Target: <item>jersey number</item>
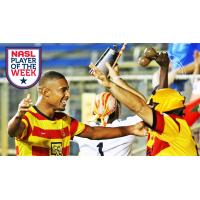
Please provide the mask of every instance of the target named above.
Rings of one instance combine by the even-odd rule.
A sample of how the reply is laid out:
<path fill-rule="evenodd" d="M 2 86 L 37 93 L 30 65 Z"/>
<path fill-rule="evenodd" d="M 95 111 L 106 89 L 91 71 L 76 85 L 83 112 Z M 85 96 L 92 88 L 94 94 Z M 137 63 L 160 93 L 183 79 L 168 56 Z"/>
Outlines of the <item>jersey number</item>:
<path fill-rule="evenodd" d="M 97 145 L 98 149 L 98 150 L 101 156 L 104 156 L 103 149 L 103 142 L 101 142 Z"/>

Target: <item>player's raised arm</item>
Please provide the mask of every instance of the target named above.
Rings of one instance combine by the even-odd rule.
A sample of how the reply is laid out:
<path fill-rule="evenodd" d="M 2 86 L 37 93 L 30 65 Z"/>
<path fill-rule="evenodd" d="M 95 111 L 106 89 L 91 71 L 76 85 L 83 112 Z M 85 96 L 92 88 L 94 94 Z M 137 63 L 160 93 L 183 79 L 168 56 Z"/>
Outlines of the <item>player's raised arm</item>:
<path fill-rule="evenodd" d="M 10 137 L 15 137 L 20 136 L 25 128 L 25 124 L 23 122 L 22 124 L 22 119 L 25 114 L 28 110 L 31 105 L 32 105 L 32 101 L 30 95 L 31 94 L 27 94 L 26 98 L 24 98 L 19 104 L 17 113 L 14 116 L 8 123 L 8 133 Z"/>
<path fill-rule="evenodd" d="M 168 77 L 169 61 L 170 63 L 169 57 L 167 53 L 168 52 L 160 52 L 157 57 L 155 61 L 159 64 L 160 68 L 160 72 L 159 85 L 159 89 L 166 88 L 168 88 Z"/>
<path fill-rule="evenodd" d="M 144 96 L 144 95 L 139 92 L 135 90 L 131 87 L 130 86 L 127 82 L 120 78 L 119 74 L 118 76 L 119 72 L 117 73 L 116 74 L 116 70 L 112 68 L 110 64 L 108 63 L 106 63 L 106 67 L 107 67 L 109 71 L 109 75 L 112 81 L 113 82 L 119 86 L 132 93 L 136 95 L 142 99 L 146 102 L 146 100 Z M 118 71 L 119 71 L 119 67 L 117 66 L 118 67 Z"/>
<path fill-rule="evenodd" d="M 133 92 L 131 92 L 135 89 L 131 88 L 132 91 L 128 90 L 127 88 L 125 89 L 112 82 L 99 70 L 94 65 L 90 65 L 90 68 L 92 68 L 94 72 L 93 75 L 98 79 L 101 84 L 109 89 L 115 98 L 121 102 L 126 106 L 132 111 L 140 117 L 148 124 L 151 126 L 153 125 L 153 112 L 151 108 L 147 105 L 143 98 L 139 96 L 137 91 Z M 127 87 L 131 87 L 129 86 L 127 85 Z"/>

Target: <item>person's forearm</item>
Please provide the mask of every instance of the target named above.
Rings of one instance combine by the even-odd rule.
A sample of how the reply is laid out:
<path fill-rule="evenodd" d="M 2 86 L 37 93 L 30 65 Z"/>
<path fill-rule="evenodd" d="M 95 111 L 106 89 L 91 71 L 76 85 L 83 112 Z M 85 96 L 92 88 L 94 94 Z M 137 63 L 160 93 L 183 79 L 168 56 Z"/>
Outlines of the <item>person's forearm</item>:
<path fill-rule="evenodd" d="M 8 123 L 8 133 L 10 137 L 15 137 L 20 135 L 22 131 L 23 127 L 22 122 L 21 124 L 22 118 L 23 117 L 21 117 L 16 114 Z"/>
<path fill-rule="evenodd" d="M 133 135 L 142 137 L 146 136 L 146 131 L 140 129 L 144 129 L 144 127 L 140 127 L 136 125 L 134 125 L 130 126 L 114 127 L 113 128 L 109 127 L 103 128 L 105 127 L 95 127 L 93 131 L 92 130 L 92 135 L 91 139 L 95 140 L 106 139 L 110 139 L 115 138 L 122 137 L 130 135 Z"/>
<path fill-rule="evenodd" d="M 176 74 L 178 75 L 185 74 L 192 74 L 194 70 L 194 62 L 191 63 L 180 68 L 176 70 Z"/>
<path fill-rule="evenodd" d="M 129 86 L 127 82 L 126 83 L 123 79 L 119 78 L 116 78 L 118 79 L 113 80 L 113 82 L 122 88 L 123 88 L 128 91 L 136 95 L 142 99 L 146 102 L 146 98 L 140 93 L 139 92 L 134 90 L 131 86 Z"/>
<path fill-rule="evenodd" d="M 112 82 L 110 89 L 111 93 L 115 96 L 114 97 L 124 104 L 131 110 L 136 113 L 138 112 L 143 104 L 143 101 L 142 100 L 138 95 L 126 90 L 119 86 L 113 83 Z"/>
<path fill-rule="evenodd" d="M 110 139 L 120 137 L 126 136 L 129 133 L 122 128 L 120 127 L 96 127 L 86 126 L 86 130 L 79 135 L 81 137 L 88 138 L 93 140 Z"/>
<path fill-rule="evenodd" d="M 129 135 L 141 136 L 145 136 L 146 134 L 146 128 L 145 130 L 144 125 L 142 122 L 134 125 L 129 126 L 113 127 L 93 127 L 86 125 L 86 127 L 84 131 L 78 136 L 82 137 L 87 138 L 94 140 L 110 139 L 114 138 L 123 137 Z"/>
<path fill-rule="evenodd" d="M 160 70 L 159 87 L 159 89 L 166 88 L 168 88 L 168 67 L 161 67 Z"/>
<path fill-rule="evenodd" d="M 113 83 L 111 83 L 110 86 L 110 90 L 114 97 L 121 102 L 126 106 L 132 111 L 143 119 L 147 124 L 152 125 L 153 123 L 153 117 L 151 108 L 146 104 L 144 100 L 139 97 L 139 96 L 132 93 L 128 91 Z"/>
<path fill-rule="evenodd" d="M 196 64 L 195 68 L 194 69 L 193 74 L 198 75 L 196 74 L 200 74 L 200 64 Z"/>

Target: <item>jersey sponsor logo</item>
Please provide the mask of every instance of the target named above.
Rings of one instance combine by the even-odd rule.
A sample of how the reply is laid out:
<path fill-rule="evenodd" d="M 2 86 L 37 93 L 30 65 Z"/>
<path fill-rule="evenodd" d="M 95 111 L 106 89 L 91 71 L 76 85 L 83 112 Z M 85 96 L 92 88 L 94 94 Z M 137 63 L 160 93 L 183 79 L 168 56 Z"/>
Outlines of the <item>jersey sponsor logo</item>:
<path fill-rule="evenodd" d="M 51 155 L 58 156 L 62 156 L 62 142 L 51 142 Z"/>
<path fill-rule="evenodd" d="M 24 89 L 29 88 L 33 86 L 39 81 L 41 74 L 42 69 L 41 64 L 41 48 L 28 47 L 18 47 L 14 48 L 6 48 L 6 75 L 9 82 L 15 87 Z"/>

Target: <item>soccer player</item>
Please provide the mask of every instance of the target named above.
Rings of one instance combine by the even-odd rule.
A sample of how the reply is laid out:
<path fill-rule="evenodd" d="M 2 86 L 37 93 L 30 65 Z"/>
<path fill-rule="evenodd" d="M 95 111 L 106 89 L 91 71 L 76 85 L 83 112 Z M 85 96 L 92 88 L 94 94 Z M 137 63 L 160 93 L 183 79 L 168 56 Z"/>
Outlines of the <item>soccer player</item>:
<path fill-rule="evenodd" d="M 191 126 L 199 119 L 200 115 L 200 91 L 200 80 L 197 79 L 199 78 L 194 78 L 192 81 L 192 90 L 190 99 L 188 104 L 186 104 L 185 113 L 185 118 L 189 125 L 190 126 Z M 174 70 L 168 73 L 168 83 L 169 87 L 174 81 L 176 76 L 176 74 L 185 73 L 189 73 L 193 72 L 193 76 L 194 75 L 200 74 L 200 52 L 196 51 L 194 51 L 194 62 L 193 62 L 188 65 L 184 66 L 184 67 L 177 70 Z M 154 88 L 158 83 L 161 78 L 164 80 L 162 76 L 160 73 L 161 68 L 159 71 L 154 74 L 153 83 Z M 159 77 L 160 75 L 160 79 Z"/>
<path fill-rule="evenodd" d="M 184 106 L 185 97 L 175 90 L 168 88 L 157 89 L 150 98 L 149 103 L 146 103 L 139 92 L 135 90 L 135 93 L 129 91 L 134 88 L 132 88 L 119 77 L 113 77 L 113 70 L 107 62 L 107 66 L 112 80 L 111 82 L 95 65 L 90 65 L 90 68 L 94 71 L 93 75 L 97 78 L 102 85 L 108 88 L 115 98 L 126 105 L 127 107 L 144 120 L 144 121 L 152 130 L 148 132 L 147 153 L 148 156 L 197 156 L 197 151 L 195 142 L 192 137 L 191 131 L 186 121 L 183 116 L 184 110 L 185 104 Z M 163 53 L 155 60 L 164 70 L 162 71 L 164 76 L 161 82 L 163 81 L 163 86 L 168 86 L 167 78 L 169 63 L 169 58 L 167 53 Z"/>
<path fill-rule="evenodd" d="M 80 122 L 60 111 L 64 111 L 66 106 L 67 101 L 70 97 L 70 93 L 68 83 L 63 75 L 54 71 L 48 71 L 41 78 L 38 85 L 38 99 L 35 105 L 31 107 L 32 103 L 30 95 L 23 99 L 18 106 L 18 110 L 14 117 L 8 122 L 8 134 L 12 137 L 16 137 L 16 154 L 24 156 L 32 155 L 35 156 L 42 156 L 59 155 L 66 156 L 70 154 L 70 141 L 75 135 L 79 135 L 81 137 L 93 139 L 106 139 L 119 137 L 136 134 L 137 135 L 143 135 L 147 131 L 142 123 L 140 127 L 136 126 L 126 126 L 117 128 L 95 127 L 91 127 Z"/>
<path fill-rule="evenodd" d="M 133 116 L 129 117 L 125 120 L 119 119 L 120 105 L 118 101 L 114 98 L 110 92 L 102 92 L 96 96 L 93 105 L 93 117 L 89 121 L 89 125 L 94 126 L 116 127 L 132 125 L 136 125 L 136 123 L 139 127 L 141 122 L 143 124 L 142 119 L 137 116 Z M 74 141 L 78 142 L 80 149 L 79 155 L 90 156 L 126 156 L 131 155 L 132 147 L 133 143 L 136 137 L 132 135 L 127 135 L 129 136 L 125 136 L 117 138 L 102 140 L 91 140 L 86 138 L 82 138 L 77 136 L 74 137 Z"/>

